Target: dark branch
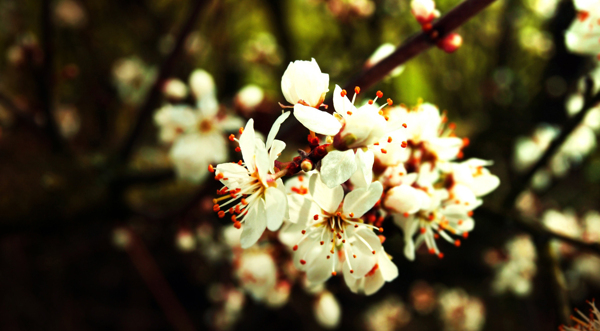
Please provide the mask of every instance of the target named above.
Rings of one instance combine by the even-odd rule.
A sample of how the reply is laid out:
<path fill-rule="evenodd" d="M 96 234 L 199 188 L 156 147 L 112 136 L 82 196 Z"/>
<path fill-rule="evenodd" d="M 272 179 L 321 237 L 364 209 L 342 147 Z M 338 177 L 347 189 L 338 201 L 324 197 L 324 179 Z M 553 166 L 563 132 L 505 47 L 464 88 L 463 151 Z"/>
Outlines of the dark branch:
<path fill-rule="evenodd" d="M 41 105 L 41 109 L 44 115 L 46 132 L 51 141 L 52 146 L 55 151 L 64 151 L 65 148 L 63 139 L 60 135 L 55 119 L 52 113 L 53 105 L 53 88 L 55 83 L 53 70 L 54 56 L 53 34 L 54 28 L 51 18 L 51 0 L 43 0 L 41 8 L 41 29 L 43 53 L 43 63 L 39 73 L 36 78 Z"/>
<path fill-rule="evenodd" d="M 529 233 L 534 237 L 559 240 L 569 244 L 579 249 L 595 253 L 600 255 L 600 243 L 587 242 L 550 230 L 538 221 L 530 219 L 526 219 L 523 217 L 510 217 L 486 208 L 481 208 L 476 211 L 478 215 L 501 224 L 514 224 L 522 230 Z"/>
<path fill-rule="evenodd" d="M 528 187 L 530 181 L 537 171 L 548 164 L 551 158 L 558 150 L 570 135 L 580 124 L 591 109 L 600 102 L 600 93 L 597 93 L 595 96 L 591 96 L 592 83 L 588 81 L 584 106 L 581 111 L 568 121 L 562 129 L 560 134 L 556 139 L 555 138 L 539 160 L 531 167 L 529 171 L 513 182 L 516 184 L 511 189 L 505 200 L 504 207 L 508 209 L 512 208 L 519 194 Z"/>
<path fill-rule="evenodd" d="M 173 48 L 164 61 L 161 66 L 158 74 L 151 88 L 148 93 L 144 102 L 138 111 L 139 115 L 133 128 L 128 135 L 118 155 L 120 162 L 125 163 L 130 157 L 134 147 L 135 142 L 141 132 L 143 127 L 150 117 L 158 102 L 161 95 L 160 91 L 163 83 L 171 74 L 183 49 L 186 39 L 196 24 L 202 8 L 209 1 L 205 0 L 195 0 L 191 13 L 184 25 L 183 25 Z"/>
<path fill-rule="evenodd" d="M 570 320 L 570 309 L 567 286 L 564 274 L 561 270 L 556 252 L 554 252 L 549 239 L 547 238 L 534 238 L 534 240 L 539 261 L 538 279 L 542 281 L 538 286 L 544 283 L 550 285 L 550 293 L 554 299 L 551 316 L 553 315 L 557 317 L 557 322 L 561 324 L 568 324 Z"/>
<path fill-rule="evenodd" d="M 359 86 L 365 90 L 369 88 L 389 74 L 394 69 L 434 45 L 435 41 L 430 36 L 433 30 L 438 32 L 438 39 L 440 39 L 465 23 L 471 18 L 495 1 L 496 0 L 467 0 L 462 3 L 453 9 L 433 24 L 432 31 L 427 33 L 422 32 L 412 36 L 400 46 L 396 50 L 396 51 L 370 68 L 361 72 L 350 83 L 346 85 L 347 89 L 352 90 L 355 86 Z"/>

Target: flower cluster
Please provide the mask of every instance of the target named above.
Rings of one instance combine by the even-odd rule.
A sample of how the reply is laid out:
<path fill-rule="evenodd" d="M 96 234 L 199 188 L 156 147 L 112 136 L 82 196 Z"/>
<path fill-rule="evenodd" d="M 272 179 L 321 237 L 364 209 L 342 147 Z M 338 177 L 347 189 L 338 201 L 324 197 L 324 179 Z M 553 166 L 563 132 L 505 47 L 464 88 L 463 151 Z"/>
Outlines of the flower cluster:
<path fill-rule="evenodd" d="M 216 96 L 215 84 L 211 75 L 203 70 L 195 70 L 189 78 L 189 87 L 196 103 L 193 107 L 180 101 L 188 96 L 188 88 L 184 83 L 173 79 L 167 82 L 163 89 L 167 97 L 177 103 L 167 103 L 155 113 L 154 119 L 160 131 L 159 136 L 161 142 L 171 144 L 170 156 L 179 177 L 195 182 L 203 180 L 208 174 L 208 165 L 212 162 L 225 162 L 228 157 L 227 149 L 228 141 L 224 135 L 225 131 L 233 131 L 238 129 L 242 123 L 239 118 L 228 115 L 221 111 Z"/>
<path fill-rule="evenodd" d="M 507 292 L 511 292 L 518 296 L 526 296 L 530 294 L 532 290 L 532 281 L 537 271 L 536 261 L 537 257 L 534 244 L 528 235 L 522 235 L 512 238 L 505 246 L 505 257 L 502 259 L 502 253 L 491 251 L 487 254 L 486 260 L 491 266 L 495 268 L 496 274 L 492 285 L 494 292 L 499 294 Z"/>
<path fill-rule="evenodd" d="M 456 137 L 454 124 L 433 105 L 420 102 L 416 107 L 396 106 L 390 98 L 385 99 L 379 90 L 372 99 L 359 102 L 360 87 L 355 87 L 352 95 L 336 84 L 333 93 L 333 114 L 325 110 L 324 101 L 329 91 L 329 75 L 322 72 L 314 59 L 310 61 L 297 61 L 290 64 L 282 77 L 281 85 L 283 94 L 289 105 L 282 105 L 283 109 L 294 108 L 291 112 L 286 110 L 278 117 L 264 142 L 254 130 L 254 122 L 251 118 L 237 136 L 231 135 L 229 139 L 238 143 L 242 158 L 239 162 L 225 163 L 207 167 L 223 185 L 213 203 L 213 209 L 221 218 L 228 217 L 241 232 L 240 244 L 243 249 L 251 248 L 262 237 L 265 230 L 278 231 L 278 240 L 290 248 L 295 268 L 304 272 L 310 286 L 316 286 L 341 273 L 350 291 L 370 295 L 398 276 L 399 270 L 384 249 L 383 223 L 388 216 L 404 231 L 405 255 L 412 260 L 417 250 L 423 243 L 432 254 L 443 257 L 435 240 L 442 238 L 459 247 L 461 238 L 466 238 L 474 226 L 473 210 L 483 203 L 481 198 L 499 186 L 499 179 L 486 169 L 492 162 L 477 159 L 455 162 L 470 141 Z M 290 161 L 278 160 L 287 144 L 275 138 L 284 122 L 291 114 L 308 130 L 308 148 L 299 150 L 299 154 Z M 264 257 L 262 271 L 273 269 Z M 284 183 L 282 177 L 291 177 Z M 274 240 L 270 234 L 265 240 Z M 379 106 L 378 100 L 386 100 Z"/>

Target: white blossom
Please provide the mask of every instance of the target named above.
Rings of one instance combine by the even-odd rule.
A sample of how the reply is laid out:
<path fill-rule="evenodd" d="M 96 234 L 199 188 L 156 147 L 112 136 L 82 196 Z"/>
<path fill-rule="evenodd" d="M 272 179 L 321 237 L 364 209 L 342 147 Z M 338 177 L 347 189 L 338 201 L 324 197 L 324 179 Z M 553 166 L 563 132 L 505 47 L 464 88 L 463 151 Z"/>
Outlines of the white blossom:
<path fill-rule="evenodd" d="M 341 317 L 341 308 L 339 303 L 337 299 L 328 291 L 323 291 L 317 298 L 314 304 L 313 309 L 316 321 L 318 322 L 320 326 L 327 329 L 331 329 L 335 328 L 339 325 Z"/>
<path fill-rule="evenodd" d="M 565 42 L 568 49 L 572 52 L 587 55 L 593 55 L 600 59 L 600 1 L 596 0 L 575 0 L 574 4 L 577 11 L 577 16 L 565 34 Z"/>
<path fill-rule="evenodd" d="M 289 116 L 289 112 L 282 114 L 273 126 L 268 136 L 266 144 L 254 136 L 253 119 L 249 120 L 238 141 L 244 162 L 243 165 L 236 163 L 222 163 L 217 166 L 215 172 L 215 178 L 221 181 L 225 186 L 220 192 L 223 196 L 215 200 L 214 210 L 219 212 L 219 217 L 223 217 L 227 213 L 231 213 L 231 219 L 237 227 L 243 227 L 241 238 L 241 248 L 247 248 L 256 243 L 266 228 L 272 231 L 278 230 L 288 213 L 287 206 L 287 200 L 283 183 L 280 177 L 282 173 L 275 171 L 274 162 L 285 147 L 284 142 L 274 139 L 280 124 Z M 225 203 L 217 204 L 221 200 L 227 200 Z"/>
<path fill-rule="evenodd" d="M 322 73 L 314 57 L 311 61 L 296 61 L 289 64 L 282 77 L 281 86 L 285 98 L 291 105 L 302 104 L 311 107 L 317 108 L 323 103 L 329 84 L 329 75 Z"/>

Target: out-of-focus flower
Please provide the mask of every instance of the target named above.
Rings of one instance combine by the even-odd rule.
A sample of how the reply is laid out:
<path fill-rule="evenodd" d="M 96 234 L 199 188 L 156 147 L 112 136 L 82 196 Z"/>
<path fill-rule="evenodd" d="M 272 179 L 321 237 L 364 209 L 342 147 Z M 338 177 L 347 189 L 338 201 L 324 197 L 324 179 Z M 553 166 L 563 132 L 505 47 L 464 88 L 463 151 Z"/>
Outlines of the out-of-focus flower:
<path fill-rule="evenodd" d="M 85 25 L 87 21 L 87 15 L 81 4 L 74 0 L 60 0 L 56 5 L 54 9 L 54 16 L 56 21 L 59 25 L 74 28 L 79 28 Z"/>
<path fill-rule="evenodd" d="M 411 319 L 410 313 L 403 302 L 397 296 L 389 296 L 383 300 L 369 307 L 363 316 L 364 322 L 367 330 L 372 331 L 392 331 L 397 330 L 408 324 Z"/>
<path fill-rule="evenodd" d="M 568 49 L 572 52 L 587 55 L 595 55 L 599 61 L 600 59 L 600 1 L 596 0 L 575 0 L 574 4 L 577 11 L 577 16 L 565 34 L 565 42 Z"/>
<path fill-rule="evenodd" d="M 432 0 L 411 0 L 411 11 L 414 16 L 421 25 L 429 23 L 436 18 L 440 16 L 440 12 L 435 8 L 435 2 Z"/>
<path fill-rule="evenodd" d="M 249 84 L 242 88 L 236 95 L 234 101 L 237 109 L 246 114 L 252 113 L 263 101 L 265 97 L 263 90 L 258 85 Z"/>
<path fill-rule="evenodd" d="M 186 229 L 182 229 L 177 233 L 176 238 L 176 244 L 178 248 L 182 251 L 187 252 L 192 251 L 195 249 L 196 245 L 196 239 L 191 231 L 190 231 Z"/>
<path fill-rule="evenodd" d="M 532 280 L 537 271 L 536 262 L 537 255 L 532 241 L 530 237 L 526 235 L 522 235 L 514 238 L 505 245 L 507 254 L 506 260 L 495 264 L 496 274 L 492 286 L 494 292 L 499 293 L 511 292 L 518 296 L 526 296 L 530 294 L 532 289 Z"/>
<path fill-rule="evenodd" d="M 314 304 L 313 309 L 316 320 L 322 328 L 333 329 L 338 326 L 341 318 L 341 308 L 336 298 L 328 291 L 323 291 L 317 298 Z"/>
<path fill-rule="evenodd" d="M 54 111 L 54 117 L 58 125 L 60 132 L 62 136 L 68 139 L 76 135 L 79 131 L 81 124 L 79 113 L 76 107 L 72 105 L 58 105 Z"/>
<path fill-rule="evenodd" d="M 591 307 L 589 310 L 589 314 L 587 315 L 580 311 L 576 309 L 575 310 L 578 314 L 578 316 L 571 316 L 571 319 L 577 324 L 573 327 L 561 325 L 559 328 L 560 331 L 595 331 L 600 330 L 600 312 L 596 306 L 594 300 L 587 302 Z"/>
<path fill-rule="evenodd" d="M 375 3 L 370 0 L 325 0 L 327 3 L 327 7 L 333 16 L 342 21 L 348 21 L 355 18 L 363 18 L 370 17 L 374 13 L 375 9 Z"/>
<path fill-rule="evenodd" d="M 261 32 L 249 40 L 244 45 L 242 54 L 244 60 L 251 63 L 257 63 L 275 66 L 281 64 L 282 52 L 276 41 L 276 39 L 271 33 Z"/>
<path fill-rule="evenodd" d="M 410 293 L 410 297 L 412 306 L 414 310 L 421 314 L 425 315 L 431 313 L 435 309 L 436 305 L 436 296 L 435 291 L 432 286 L 423 281 L 417 281 L 411 286 Z"/>
<path fill-rule="evenodd" d="M 211 162 L 224 162 L 227 158 L 227 139 L 224 132 L 237 130 L 243 124 L 239 118 L 219 112 L 219 107 L 216 98 L 215 86 L 210 74 L 202 70 L 195 70 L 190 77 L 190 88 L 195 98 L 196 107 L 180 104 L 175 105 L 166 104 L 155 113 L 154 118 L 155 122 L 160 128 L 159 139 L 165 143 L 171 143 L 170 156 L 179 177 L 194 182 L 200 182 L 209 174 L 208 167 Z M 177 80 L 171 80 L 165 87 L 172 99 L 183 99 L 187 94 L 187 87 L 181 82 Z"/>
<path fill-rule="evenodd" d="M 381 250 L 376 253 L 377 262 L 369 272 L 362 278 L 357 279 L 344 272 L 344 278 L 346 283 L 352 292 L 356 293 L 360 292 L 369 295 L 376 293 L 385 283 L 393 281 L 398 275 L 398 269 L 381 246 Z"/>
<path fill-rule="evenodd" d="M 284 142 L 274 139 L 282 122 L 289 117 L 289 111 L 281 115 L 273 126 L 265 144 L 255 136 L 253 125 L 253 119 L 249 120 L 239 139 L 234 139 L 238 142 L 244 161 L 243 165 L 236 163 L 222 163 L 216 166 L 215 179 L 220 180 L 224 187 L 219 192 L 224 196 L 214 200 L 215 204 L 213 210 L 219 212 L 219 217 L 224 217 L 226 213 L 230 213 L 235 226 L 240 229 L 244 223 L 244 227 L 241 237 L 241 248 L 247 248 L 256 243 L 266 228 L 272 231 L 279 230 L 284 218 L 288 218 L 287 199 L 283 183 L 280 177 L 286 172 L 275 172 L 274 162 L 285 147 Z M 239 200 L 234 206 L 230 204 Z M 226 199 L 227 202 L 217 203 Z"/>
<path fill-rule="evenodd" d="M 462 289 L 452 289 L 441 293 L 439 299 L 441 318 L 444 324 L 444 330 L 449 331 L 476 331 L 481 330 L 485 322 L 485 307 L 483 303 L 479 298 L 471 297 Z"/>
<path fill-rule="evenodd" d="M 168 98 L 176 100 L 181 100 L 187 97 L 188 93 L 188 89 L 186 85 L 181 80 L 177 79 L 168 79 L 164 84 L 162 90 L 165 96 Z"/>
<path fill-rule="evenodd" d="M 263 250 L 244 250 L 240 256 L 236 270 L 236 274 L 242 288 L 251 294 L 254 299 L 260 301 L 264 299 L 270 291 L 275 288 L 277 277 L 277 271 L 275 262 L 272 256 Z"/>
<path fill-rule="evenodd" d="M 549 229 L 554 232 L 562 234 L 573 238 L 580 239 L 582 236 L 582 229 L 575 214 L 572 210 L 566 210 L 562 212 L 552 209 L 550 209 L 545 211 L 542 217 L 542 223 Z M 552 243 L 553 248 L 557 250 L 562 256 L 568 256 L 575 252 L 575 249 L 570 245 L 561 241 L 553 240 Z"/>
<path fill-rule="evenodd" d="M 384 43 L 377 48 L 371 56 L 365 63 L 365 70 L 373 66 L 394 52 L 396 48 L 393 44 L 389 43 Z M 400 75 L 404 70 L 404 66 L 400 65 L 392 70 L 389 75 L 391 77 L 396 77 Z"/>
<path fill-rule="evenodd" d="M 216 310 L 212 311 L 210 322 L 212 327 L 217 330 L 230 330 L 240 318 L 242 310 L 245 304 L 245 297 L 242 291 L 235 288 L 226 286 L 219 284 L 214 284 L 209 289 L 209 299 L 215 303 L 221 305 Z"/>
<path fill-rule="evenodd" d="M 156 72 L 156 68 L 147 66 L 142 60 L 137 57 L 121 58 L 115 62 L 112 69 L 113 79 L 120 97 L 126 102 L 133 105 L 137 105 L 142 101 L 155 78 Z"/>
<path fill-rule="evenodd" d="M 554 126 L 548 125 L 540 125 L 535 130 L 532 137 L 521 137 L 517 138 L 514 151 L 513 162 L 514 168 L 518 171 L 523 172 L 533 165 L 542 155 L 548 147 L 553 139 L 558 136 L 560 130 Z"/>

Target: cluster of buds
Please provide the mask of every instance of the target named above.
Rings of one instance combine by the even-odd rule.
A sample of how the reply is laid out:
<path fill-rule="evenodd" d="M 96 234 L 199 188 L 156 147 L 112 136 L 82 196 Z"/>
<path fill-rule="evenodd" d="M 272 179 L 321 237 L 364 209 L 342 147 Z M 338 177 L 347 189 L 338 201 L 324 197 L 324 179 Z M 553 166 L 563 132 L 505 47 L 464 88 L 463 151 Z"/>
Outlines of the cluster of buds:
<path fill-rule="evenodd" d="M 411 11 L 413 15 L 422 27 L 422 30 L 428 34 L 432 40 L 436 41 L 436 46 L 446 52 L 449 53 L 455 52 L 462 44 L 462 37 L 457 33 L 450 33 L 440 39 L 438 31 L 433 28 L 432 21 L 440 16 L 440 12 L 436 9 L 434 0 L 411 0 Z"/>
<path fill-rule="evenodd" d="M 468 140 L 456 137 L 453 124 L 433 105 L 421 103 L 413 108 L 396 105 L 379 90 L 372 99 L 359 102 L 360 88 L 355 86 L 352 95 L 336 84 L 333 94 L 333 114 L 326 111 L 323 102 L 329 89 L 329 75 L 322 73 L 315 59 L 290 63 L 282 78 L 283 95 L 291 105 L 281 105 L 285 110 L 292 107 L 294 111 L 284 111 L 274 123 L 265 142 L 254 133 L 252 118 L 240 132 L 239 138 L 233 135 L 229 139 L 238 143 L 242 158 L 239 162 L 223 163 L 209 169 L 224 186 L 217 192 L 221 197 L 214 199 L 214 210 L 222 218 L 229 214 L 235 228 L 242 229 L 240 243 L 242 249 L 250 248 L 263 237 L 272 242 L 274 235 L 262 236 L 266 229 L 277 233 L 278 241 L 288 247 L 294 267 L 305 274 L 309 286 L 318 286 L 330 278 L 341 273 L 350 291 L 370 295 L 398 276 L 399 270 L 384 249 L 383 223 L 387 216 L 403 229 L 405 236 L 405 255 L 414 260 L 416 250 L 424 243 L 432 254 L 442 258 L 435 239 L 442 238 L 459 247 L 461 241 L 452 236 L 465 238 L 474 226 L 473 210 L 482 203 L 481 197 L 499 186 L 499 179 L 484 168 L 492 162 L 474 159 L 459 163 L 452 160 L 462 157 L 462 149 L 468 145 Z M 287 145 L 282 141 L 275 139 L 283 122 L 287 120 L 291 113 L 308 131 L 308 146 L 290 161 L 276 160 Z M 282 177 L 291 177 L 284 183 Z"/>

